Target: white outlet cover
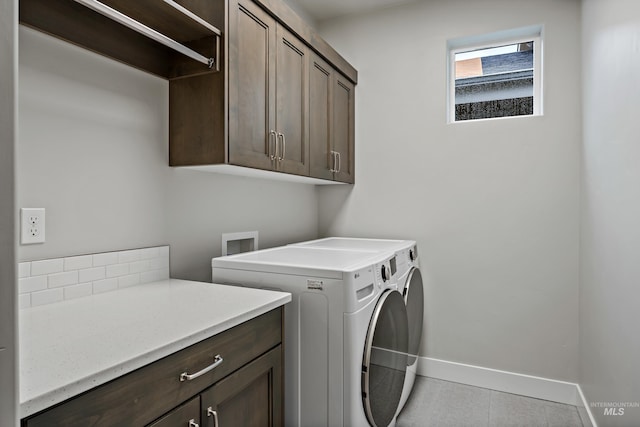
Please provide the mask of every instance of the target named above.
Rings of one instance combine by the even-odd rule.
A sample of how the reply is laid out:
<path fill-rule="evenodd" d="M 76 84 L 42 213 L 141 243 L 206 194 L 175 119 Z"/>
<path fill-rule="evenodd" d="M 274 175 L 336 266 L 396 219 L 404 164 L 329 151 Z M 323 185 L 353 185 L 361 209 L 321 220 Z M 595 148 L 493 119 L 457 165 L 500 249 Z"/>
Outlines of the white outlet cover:
<path fill-rule="evenodd" d="M 45 208 L 21 208 L 21 244 L 25 245 L 30 244 L 45 243 Z"/>

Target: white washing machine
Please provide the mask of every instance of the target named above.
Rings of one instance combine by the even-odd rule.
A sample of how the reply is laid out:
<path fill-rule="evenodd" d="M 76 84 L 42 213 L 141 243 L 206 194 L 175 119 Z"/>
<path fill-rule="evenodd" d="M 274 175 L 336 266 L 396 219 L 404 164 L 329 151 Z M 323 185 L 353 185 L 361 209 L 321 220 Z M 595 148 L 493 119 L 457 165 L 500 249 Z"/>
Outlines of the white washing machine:
<path fill-rule="evenodd" d="M 366 251 L 384 253 L 392 250 L 396 255 L 396 265 L 392 267 L 394 275 L 393 280 L 397 282 L 399 291 L 403 296 L 407 310 L 409 334 L 408 368 L 401 400 L 399 405 L 398 412 L 403 408 L 412 390 L 415 380 L 417 370 L 418 356 L 423 328 L 424 308 L 424 295 L 422 279 L 419 267 L 417 244 L 412 240 L 371 239 L 359 238 L 331 237 L 293 244 L 289 246 L 322 248 L 329 249 Z"/>
<path fill-rule="evenodd" d="M 391 268 L 397 263 L 395 253 L 390 251 L 386 253 L 287 246 L 212 259 L 213 282 L 286 291 L 292 293 L 292 302 L 285 307 L 285 426 L 394 426 L 406 373 L 409 332 L 405 303 L 392 278 Z"/>

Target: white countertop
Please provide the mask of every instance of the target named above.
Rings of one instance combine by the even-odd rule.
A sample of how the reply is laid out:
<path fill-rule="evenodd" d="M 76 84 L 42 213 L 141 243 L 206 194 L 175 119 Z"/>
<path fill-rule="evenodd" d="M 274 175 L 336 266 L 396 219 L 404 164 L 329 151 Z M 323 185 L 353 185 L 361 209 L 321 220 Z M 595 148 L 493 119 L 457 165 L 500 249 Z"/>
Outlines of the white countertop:
<path fill-rule="evenodd" d="M 116 291 L 39 307 L 20 310 L 20 416 L 23 418 L 120 376 L 260 315 L 291 301 L 291 297 L 288 293 L 171 279 L 127 288 Z"/>

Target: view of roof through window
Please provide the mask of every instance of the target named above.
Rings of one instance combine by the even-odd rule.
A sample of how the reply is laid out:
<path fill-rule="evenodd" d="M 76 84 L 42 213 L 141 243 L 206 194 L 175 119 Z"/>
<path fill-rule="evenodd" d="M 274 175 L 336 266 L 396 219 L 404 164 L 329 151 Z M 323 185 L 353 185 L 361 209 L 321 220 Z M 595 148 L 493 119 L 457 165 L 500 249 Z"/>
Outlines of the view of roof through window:
<path fill-rule="evenodd" d="M 456 121 L 483 118 L 503 117 L 533 114 L 534 41 L 518 43 L 455 53 L 455 95 Z"/>

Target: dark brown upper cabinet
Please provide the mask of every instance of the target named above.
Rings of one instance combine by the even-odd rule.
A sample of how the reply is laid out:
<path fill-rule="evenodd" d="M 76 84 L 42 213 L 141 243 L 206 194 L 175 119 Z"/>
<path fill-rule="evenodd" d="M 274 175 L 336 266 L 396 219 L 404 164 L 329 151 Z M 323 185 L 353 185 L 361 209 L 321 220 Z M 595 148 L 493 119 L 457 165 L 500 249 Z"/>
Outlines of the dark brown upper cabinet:
<path fill-rule="evenodd" d="M 348 183 L 354 183 L 354 116 L 355 112 L 354 93 L 354 84 L 344 77 L 317 55 L 313 54 L 312 58 L 309 77 L 309 91 L 311 100 L 309 113 L 310 121 L 310 173 L 312 177 Z"/>
<path fill-rule="evenodd" d="M 248 0 L 239 3 L 230 14 L 231 27 L 229 34 L 230 50 L 235 53 L 229 57 L 229 163 L 237 165 L 308 176 L 308 124 L 307 77 L 308 51 L 307 46 L 257 5 Z"/>
<path fill-rule="evenodd" d="M 281 0 L 99 0 L 101 4 L 119 11 L 151 29 L 167 36 L 200 56 L 200 61 L 157 42 L 73 0 L 20 0 L 20 21 L 24 24 L 162 77 L 169 79 L 169 165 L 251 175 L 256 171 L 268 171 L 267 176 L 294 177 L 311 182 L 354 182 L 354 100 L 357 71 Z M 216 59 L 210 68 L 201 62 L 203 58 Z"/>
<path fill-rule="evenodd" d="M 358 73 L 280 1 L 230 0 L 228 4 L 228 19 L 225 44 L 226 65 L 223 75 L 208 75 L 170 81 L 170 165 L 175 166 L 192 166 L 215 171 L 234 165 L 244 170 L 266 170 L 336 182 L 354 183 L 354 89 Z"/>

